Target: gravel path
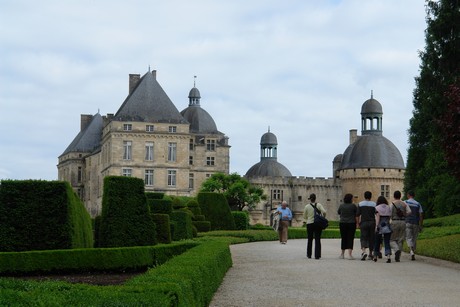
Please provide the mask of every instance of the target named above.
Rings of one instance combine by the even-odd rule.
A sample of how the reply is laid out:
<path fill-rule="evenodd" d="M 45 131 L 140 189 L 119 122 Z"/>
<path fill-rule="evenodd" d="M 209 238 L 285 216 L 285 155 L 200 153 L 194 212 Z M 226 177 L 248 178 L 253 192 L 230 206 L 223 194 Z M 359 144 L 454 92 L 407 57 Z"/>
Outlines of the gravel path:
<path fill-rule="evenodd" d="M 416 261 L 410 261 L 408 254 L 403 254 L 399 263 L 385 263 L 385 259 L 381 259 L 376 263 L 370 260 L 360 261 L 359 240 L 355 240 L 354 260 L 340 259 L 340 239 L 322 239 L 322 258 L 318 260 L 306 258 L 306 239 L 290 240 L 285 246 L 275 242 L 260 242 L 232 245 L 231 249 L 233 265 L 226 274 L 222 284 L 216 293 L 210 305 L 214 307 L 285 306 L 454 306 L 460 306 L 460 264 L 418 256 Z"/>

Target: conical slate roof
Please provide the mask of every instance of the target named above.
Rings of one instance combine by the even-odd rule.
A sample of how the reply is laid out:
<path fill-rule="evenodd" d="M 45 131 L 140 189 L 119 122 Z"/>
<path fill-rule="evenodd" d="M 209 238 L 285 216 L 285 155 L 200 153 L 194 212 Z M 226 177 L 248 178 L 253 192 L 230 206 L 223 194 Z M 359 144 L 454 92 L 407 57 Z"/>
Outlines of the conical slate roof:
<path fill-rule="evenodd" d="M 61 156 L 70 152 L 85 152 L 89 153 L 93 151 L 100 146 L 102 134 L 103 124 L 103 120 L 101 115 L 98 113 L 93 116 L 93 117 L 88 126 L 79 132 L 78 134 L 68 147 L 64 151 Z"/>
<path fill-rule="evenodd" d="M 115 115 L 113 120 L 124 121 L 153 122 L 166 123 L 187 123 L 155 78 L 156 71 L 152 72 L 148 72 L 140 79 L 130 95 L 125 100 Z"/>

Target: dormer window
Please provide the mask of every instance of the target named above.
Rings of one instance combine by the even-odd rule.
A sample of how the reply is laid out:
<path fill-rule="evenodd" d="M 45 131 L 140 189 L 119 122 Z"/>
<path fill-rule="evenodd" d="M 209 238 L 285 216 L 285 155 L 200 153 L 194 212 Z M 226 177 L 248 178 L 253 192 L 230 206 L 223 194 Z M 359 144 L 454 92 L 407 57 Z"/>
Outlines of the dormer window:
<path fill-rule="evenodd" d="M 132 131 L 132 124 L 123 124 L 123 130 L 126 131 Z"/>
<path fill-rule="evenodd" d="M 169 126 L 169 133 L 176 133 L 177 131 L 177 127 L 175 126 Z"/>
<path fill-rule="evenodd" d="M 146 132 L 154 132 L 154 125 L 146 125 Z"/>

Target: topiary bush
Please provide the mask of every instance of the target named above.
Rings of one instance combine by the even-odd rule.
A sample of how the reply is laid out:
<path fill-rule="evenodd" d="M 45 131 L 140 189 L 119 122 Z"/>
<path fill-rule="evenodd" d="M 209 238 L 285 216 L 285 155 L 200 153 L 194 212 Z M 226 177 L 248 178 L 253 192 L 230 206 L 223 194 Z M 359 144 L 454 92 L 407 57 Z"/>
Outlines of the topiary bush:
<path fill-rule="evenodd" d="M 200 206 L 202 214 L 205 215 L 206 219 L 211 222 L 211 230 L 233 230 L 236 228 L 234 219 L 232 215 L 227 201 L 224 195 L 219 193 L 207 192 L 200 192 L 197 197 L 197 200 Z"/>
<path fill-rule="evenodd" d="M 147 205 L 144 190 L 144 181 L 138 178 L 122 176 L 108 176 L 104 178 L 104 187 L 102 205 L 102 210 L 98 238 L 99 247 L 145 246 L 146 245 L 155 245 L 155 225 Z"/>
<path fill-rule="evenodd" d="M 232 214 L 235 221 L 235 229 L 240 230 L 247 230 L 249 227 L 249 217 L 247 212 L 237 211 L 232 211 Z"/>
<path fill-rule="evenodd" d="M 93 236 L 91 219 L 83 204 L 74 193 L 68 182 L 33 180 L 2 180 L 0 184 L 0 251 L 20 251 L 58 249 L 87 248 L 93 247 Z"/>
<path fill-rule="evenodd" d="M 157 242 L 160 243 L 164 243 L 166 244 L 171 243 L 172 239 L 171 235 L 170 220 L 170 216 L 167 214 L 153 214 L 152 217 L 154 222 L 156 226 L 156 234 Z"/>

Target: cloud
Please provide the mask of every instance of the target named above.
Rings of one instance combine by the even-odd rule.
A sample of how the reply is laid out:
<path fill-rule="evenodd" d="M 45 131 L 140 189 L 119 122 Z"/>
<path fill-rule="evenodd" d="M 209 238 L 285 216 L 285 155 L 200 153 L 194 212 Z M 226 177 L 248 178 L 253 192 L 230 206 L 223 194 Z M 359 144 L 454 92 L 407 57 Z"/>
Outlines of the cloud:
<path fill-rule="evenodd" d="M 149 65 L 157 71 L 157 79 L 180 111 L 188 106 L 188 91 L 193 87 L 194 75 L 202 96 L 201 105 L 215 120 L 219 130 L 228 135 L 231 147 L 230 170 L 243 174 L 260 159 L 259 139 L 269 128 L 278 137 L 278 160 L 296 176 L 331 177 L 333 158 L 348 146 L 348 129 L 360 129 L 360 108 L 373 89 L 375 98 L 383 104 L 383 134 L 398 147 L 405 158 L 407 146 L 407 131 L 412 109 L 412 93 L 419 63 L 418 52 L 424 45 L 425 14 L 423 2 L 417 1 L 299 1 L 243 1 L 219 2 L 207 0 L 189 1 L 56 1 L 46 0 L 39 3 L 27 1 L 3 1 L 0 10 L 2 68 L 0 72 L 0 130 L 9 132 L 0 135 L 0 177 L 56 179 L 57 175 L 57 158 L 79 132 L 80 114 L 115 113 L 128 94 L 128 73 L 147 73 Z"/>

